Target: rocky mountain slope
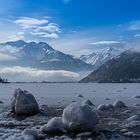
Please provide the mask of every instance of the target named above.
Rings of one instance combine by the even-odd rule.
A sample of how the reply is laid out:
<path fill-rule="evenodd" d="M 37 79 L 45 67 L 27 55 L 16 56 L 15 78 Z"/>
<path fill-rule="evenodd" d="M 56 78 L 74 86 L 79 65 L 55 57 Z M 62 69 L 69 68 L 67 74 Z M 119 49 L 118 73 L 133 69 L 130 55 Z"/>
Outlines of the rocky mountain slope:
<path fill-rule="evenodd" d="M 140 53 L 138 52 L 130 51 L 126 51 L 120 55 L 119 56 L 108 61 L 103 65 L 96 70 L 80 81 L 81 82 L 94 82 L 109 83 L 132 82 L 140 82 Z"/>

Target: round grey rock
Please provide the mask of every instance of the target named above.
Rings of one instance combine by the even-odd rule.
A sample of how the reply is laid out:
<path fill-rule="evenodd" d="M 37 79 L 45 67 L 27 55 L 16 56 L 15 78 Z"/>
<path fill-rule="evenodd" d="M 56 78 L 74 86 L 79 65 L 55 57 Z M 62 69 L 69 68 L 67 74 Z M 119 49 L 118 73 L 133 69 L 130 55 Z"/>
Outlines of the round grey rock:
<path fill-rule="evenodd" d="M 51 119 L 47 124 L 43 126 L 42 131 L 46 133 L 58 133 L 66 131 L 64 129 L 64 124 L 62 122 L 62 118 L 60 117 L 55 117 Z"/>
<path fill-rule="evenodd" d="M 64 110 L 62 116 L 62 120 L 67 130 L 68 129 L 70 131 L 84 131 L 93 130 L 98 122 L 98 119 L 96 113 L 93 111 L 92 110 L 89 106 L 90 105 L 75 103 L 70 104 L 68 107 L 67 106 Z"/>
<path fill-rule="evenodd" d="M 104 111 L 108 110 L 108 107 L 106 105 L 102 104 L 98 106 L 97 109 L 99 111 Z"/>
<path fill-rule="evenodd" d="M 126 107 L 125 103 L 119 100 L 118 100 L 114 102 L 113 105 L 114 107 L 121 108 Z"/>

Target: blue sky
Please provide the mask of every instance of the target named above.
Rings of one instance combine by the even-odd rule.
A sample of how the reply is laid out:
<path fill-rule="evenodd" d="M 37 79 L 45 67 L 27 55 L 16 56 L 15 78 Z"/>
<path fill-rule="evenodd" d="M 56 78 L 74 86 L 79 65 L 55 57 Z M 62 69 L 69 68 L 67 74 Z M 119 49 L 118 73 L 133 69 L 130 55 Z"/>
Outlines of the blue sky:
<path fill-rule="evenodd" d="M 4 41 L 22 39 L 28 41 L 32 40 L 39 41 L 45 41 L 52 45 L 53 47 L 66 53 L 69 53 L 77 55 L 89 53 L 95 49 L 97 45 L 101 46 L 105 46 L 117 44 L 117 46 L 125 43 L 127 44 L 135 44 L 136 41 L 137 47 L 140 37 L 140 0 L 1 0 L 0 9 L 0 41 L 3 42 Z"/>

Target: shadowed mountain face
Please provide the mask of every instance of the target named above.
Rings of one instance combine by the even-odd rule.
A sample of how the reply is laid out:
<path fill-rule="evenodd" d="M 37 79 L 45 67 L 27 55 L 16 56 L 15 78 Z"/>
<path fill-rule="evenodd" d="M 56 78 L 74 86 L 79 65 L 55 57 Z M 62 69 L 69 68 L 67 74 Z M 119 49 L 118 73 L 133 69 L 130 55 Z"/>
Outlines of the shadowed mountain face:
<path fill-rule="evenodd" d="M 138 52 L 130 51 L 126 51 L 117 57 L 112 59 L 108 61 L 103 65 L 83 79 L 79 82 L 92 82 L 109 83 L 132 82 L 140 82 L 140 53 Z"/>
<path fill-rule="evenodd" d="M 22 66 L 29 66 L 35 68 L 39 68 L 47 70 L 60 70 L 79 71 L 84 71 L 93 70 L 93 66 L 82 61 L 82 60 L 74 58 L 71 56 L 63 53 L 54 49 L 46 43 L 42 42 L 37 43 L 35 42 L 30 42 L 28 43 L 24 41 L 21 40 L 13 42 L 8 42 L 0 45 L 3 47 L 2 53 L 11 57 L 14 57 L 15 59 L 11 61 L 9 60 L 5 62 L 6 61 L 1 61 L 2 66 L 3 65 L 7 64 L 11 66 L 11 65 Z M 6 48 L 8 49 L 3 49 Z M 1 48 L 0 51 L 1 53 Z"/>

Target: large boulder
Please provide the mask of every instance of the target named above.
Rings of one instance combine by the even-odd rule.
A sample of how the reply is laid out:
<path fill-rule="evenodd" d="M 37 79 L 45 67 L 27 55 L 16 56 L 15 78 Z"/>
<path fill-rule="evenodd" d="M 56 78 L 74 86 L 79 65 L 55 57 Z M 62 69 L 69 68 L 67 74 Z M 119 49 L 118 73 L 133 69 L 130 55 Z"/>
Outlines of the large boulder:
<path fill-rule="evenodd" d="M 71 104 L 67 107 L 64 109 L 62 116 L 62 120 L 64 124 L 66 129 L 70 131 L 84 131 L 93 130 L 98 122 L 98 119 L 96 113 L 92 111 L 92 110 L 89 105 L 85 104 L 73 103 Z"/>
<path fill-rule="evenodd" d="M 11 103 L 12 112 L 16 113 L 18 115 L 33 115 L 39 112 L 39 107 L 37 102 L 35 98 L 32 94 L 27 91 L 19 89 L 16 89 L 12 99 L 12 105 Z"/>

